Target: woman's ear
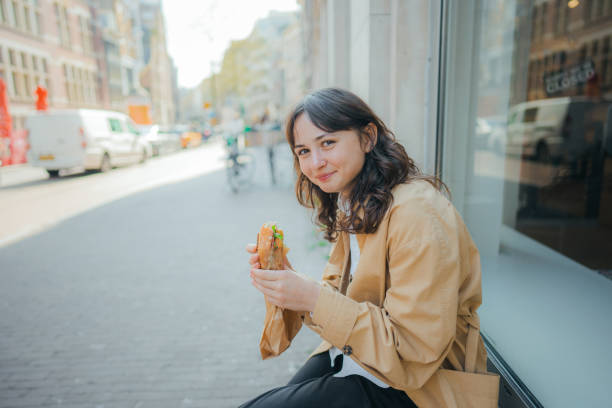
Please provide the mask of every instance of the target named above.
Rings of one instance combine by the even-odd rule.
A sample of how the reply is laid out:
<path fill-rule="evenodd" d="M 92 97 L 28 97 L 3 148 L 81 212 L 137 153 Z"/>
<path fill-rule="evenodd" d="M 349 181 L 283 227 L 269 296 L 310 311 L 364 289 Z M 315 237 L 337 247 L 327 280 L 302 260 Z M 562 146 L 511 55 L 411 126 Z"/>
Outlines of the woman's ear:
<path fill-rule="evenodd" d="M 366 147 L 366 153 L 368 153 L 372 151 L 375 146 L 377 142 L 377 128 L 375 124 L 371 122 L 364 128 L 368 137 L 368 143 Z"/>

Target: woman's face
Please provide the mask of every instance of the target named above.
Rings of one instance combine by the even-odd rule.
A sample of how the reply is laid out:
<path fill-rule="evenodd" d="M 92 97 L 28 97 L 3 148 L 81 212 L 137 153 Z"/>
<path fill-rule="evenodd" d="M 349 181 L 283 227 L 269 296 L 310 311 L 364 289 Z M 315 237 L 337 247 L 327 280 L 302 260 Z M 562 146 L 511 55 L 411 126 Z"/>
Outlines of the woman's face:
<path fill-rule="evenodd" d="M 296 120 L 294 130 L 294 151 L 298 158 L 301 171 L 310 181 L 318 186 L 326 193 L 348 193 L 355 179 L 360 172 L 365 162 L 365 152 L 361 145 L 359 133 L 354 130 L 343 130 L 330 133 L 318 128 L 312 123 L 307 114 L 303 113 Z"/>

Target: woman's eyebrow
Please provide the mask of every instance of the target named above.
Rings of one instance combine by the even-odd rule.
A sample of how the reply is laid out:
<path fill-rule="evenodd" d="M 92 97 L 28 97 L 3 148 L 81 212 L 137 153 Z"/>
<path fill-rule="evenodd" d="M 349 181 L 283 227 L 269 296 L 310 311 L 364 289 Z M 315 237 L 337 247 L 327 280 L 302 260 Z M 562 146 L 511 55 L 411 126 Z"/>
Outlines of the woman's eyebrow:
<path fill-rule="evenodd" d="M 325 136 L 329 135 L 329 133 L 323 133 L 315 138 L 315 141 L 319 140 Z M 301 144 L 297 144 L 294 146 L 294 150 L 296 148 L 305 147 L 305 146 Z"/>

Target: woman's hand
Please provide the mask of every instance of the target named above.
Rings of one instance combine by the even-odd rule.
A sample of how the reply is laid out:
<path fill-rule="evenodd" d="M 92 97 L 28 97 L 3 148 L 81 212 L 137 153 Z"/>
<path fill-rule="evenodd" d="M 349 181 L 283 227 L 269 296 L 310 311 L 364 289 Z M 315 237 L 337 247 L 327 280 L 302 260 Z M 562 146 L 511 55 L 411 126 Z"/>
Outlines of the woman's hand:
<path fill-rule="evenodd" d="M 267 301 L 282 308 L 297 311 L 304 311 L 313 312 L 320 292 L 320 284 L 313 280 L 294 271 L 285 256 L 285 270 L 264 270 L 260 269 L 259 258 L 257 254 L 255 245 L 247 245 L 247 251 L 252 254 L 250 258 L 252 284 L 265 296 Z"/>

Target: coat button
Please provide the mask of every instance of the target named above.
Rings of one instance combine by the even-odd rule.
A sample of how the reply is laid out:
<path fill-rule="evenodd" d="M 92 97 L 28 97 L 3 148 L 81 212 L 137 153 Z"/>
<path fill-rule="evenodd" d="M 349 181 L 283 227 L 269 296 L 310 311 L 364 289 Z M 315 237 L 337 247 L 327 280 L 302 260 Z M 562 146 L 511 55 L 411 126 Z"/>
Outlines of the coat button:
<path fill-rule="evenodd" d="M 352 354 L 352 347 L 349 345 L 345 345 L 342 350 L 343 350 L 343 354 L 349 356 Z"/>

